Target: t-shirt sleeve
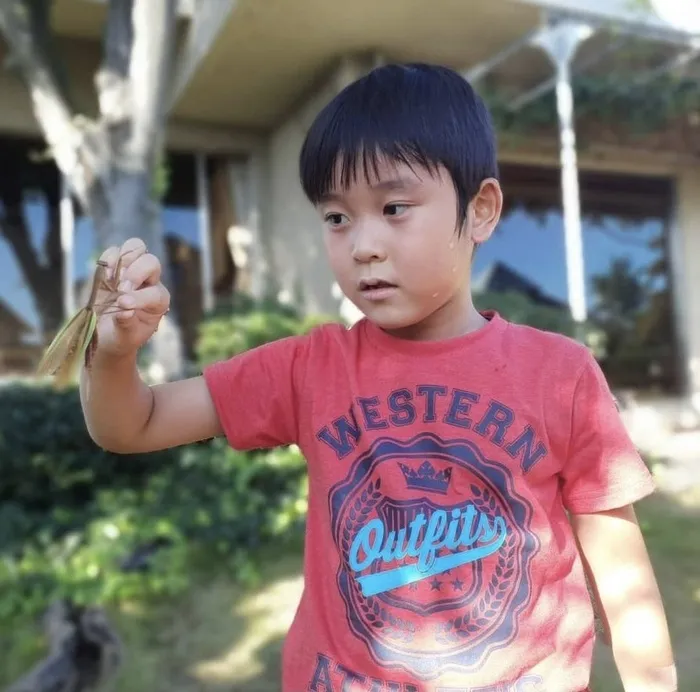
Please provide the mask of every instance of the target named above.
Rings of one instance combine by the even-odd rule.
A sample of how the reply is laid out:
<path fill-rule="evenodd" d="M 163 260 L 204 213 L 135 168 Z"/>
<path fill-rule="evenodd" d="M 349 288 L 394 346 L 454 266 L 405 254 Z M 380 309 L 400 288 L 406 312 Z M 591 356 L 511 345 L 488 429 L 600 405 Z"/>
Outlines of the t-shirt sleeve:
<path fill-rule="evenodd" d="M 655 488 L 653 477 L 629 435 L 603 372 L 593 356 L 586 350 L 586 361 L 574 390 L 569 451 L 562 470 L 562 489 L 564 505 L 568 511 L 575 514 L 599 512 L 618 508 L 633 503 L 654 492 Z"/>
<path fill-rule="evenodd" d="M 296 443 L 298 438 L 298 412 L 299 388 L 304 380 L 305 355 L 307 350 L 309 336 L 288 337 L 264 344 L 204 368 L 203 374 L 225 435 L 232 448 L 240 451 L 269 448 Z"/>

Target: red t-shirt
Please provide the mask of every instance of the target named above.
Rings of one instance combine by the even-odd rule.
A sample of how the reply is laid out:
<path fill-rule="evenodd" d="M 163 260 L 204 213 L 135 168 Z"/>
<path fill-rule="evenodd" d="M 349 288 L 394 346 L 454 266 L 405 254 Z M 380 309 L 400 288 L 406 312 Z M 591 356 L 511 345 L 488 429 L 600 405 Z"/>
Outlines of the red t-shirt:
<path fill-rule="evenodd" d="M 579 692 L 588 686 L 594 640 L 593 613 L 577 548 L 566 514 L 605 511 L 637 501 L 655 490 L 652 478 L 629 438 L 601 370 L 586 348 L 565 337 L 510 323 L 493 312 L 487 325 L 467 335 L 438 342 L 413 342 L 391 337 L 364 318 L 354 326 L 324 325 L 308 335 L 273 342 L 207 368 L 204 374 L 229 444 L 241 450 L 297 443 L 309 462 L 309 506 L 305 553 L 305 589 L 283 650 L 283 692 Z"/>

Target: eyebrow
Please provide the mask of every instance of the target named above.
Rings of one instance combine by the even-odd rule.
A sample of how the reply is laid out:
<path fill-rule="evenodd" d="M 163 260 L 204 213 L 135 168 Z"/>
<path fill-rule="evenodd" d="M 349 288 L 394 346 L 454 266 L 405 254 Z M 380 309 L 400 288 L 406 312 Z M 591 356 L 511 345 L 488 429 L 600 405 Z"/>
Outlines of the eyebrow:
<path fill-rule="evenodd" d="M 387 179 L 370 186 L 373 191 L 390 191 L 409 190 L 419 186 L 419 182 L 408 178 L 400 178 Z M 321 196 L 320 202 L 323 203 L 342 201 L 342 195 L 337 193 L 330 193 L 330 192 Z"/>

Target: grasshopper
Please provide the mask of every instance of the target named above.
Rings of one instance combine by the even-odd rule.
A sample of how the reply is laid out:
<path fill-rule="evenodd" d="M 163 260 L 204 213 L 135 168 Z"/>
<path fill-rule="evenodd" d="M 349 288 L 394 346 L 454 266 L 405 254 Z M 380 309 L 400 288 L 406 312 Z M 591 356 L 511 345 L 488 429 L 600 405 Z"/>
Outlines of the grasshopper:
<path fill-rule="evenodd" d="M 44 353 L 37 367 L 37 374 L 41 376 L 52 375 L 56 385 L 62 387 L 74 381 L 79 364 L 82 360 L 88 368 L 97 344 L 97 334 L 96 329 L 98 317 L 109 312 L 107 308 L 113 306 L 120 293 L 118 289 L 121 269 L 121 258 L 118 259 L 112 278 L 108 278 L 107 273 L 108 263 L 99 259 L 93 277 L 91 291 L 86 305 L 73 315 L 56 335 Z M 100 289 L 108 291 L 109 296 L 106 302 L 97 304 L 97 296 Z M 119 312 L 120 308 L 116 308 L 110 312 Z"/>

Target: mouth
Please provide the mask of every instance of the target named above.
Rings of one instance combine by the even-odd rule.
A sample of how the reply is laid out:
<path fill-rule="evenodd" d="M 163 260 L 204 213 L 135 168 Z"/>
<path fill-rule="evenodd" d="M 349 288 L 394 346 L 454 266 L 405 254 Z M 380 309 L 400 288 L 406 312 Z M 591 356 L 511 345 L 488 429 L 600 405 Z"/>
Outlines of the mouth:
<path fill-rule="evenodd" d="M 377 301 L 388 299 L 394 292 L 397 287 L 396 284 L 380 279 L 361 279 L 358 285 L 359 291 L 362 296 L 368 300 Z"/>
<path fill-rule="evenodd" d="M 396 285 L 390 282 L 380 279 L 369 278 L 360 280 L 358 286 L 361 293 L 397 287 Z"/>

